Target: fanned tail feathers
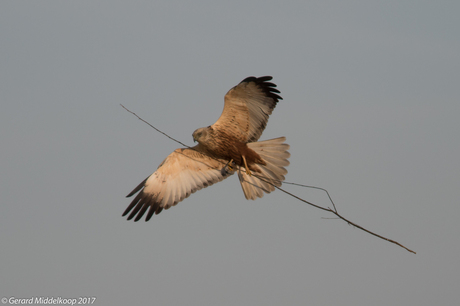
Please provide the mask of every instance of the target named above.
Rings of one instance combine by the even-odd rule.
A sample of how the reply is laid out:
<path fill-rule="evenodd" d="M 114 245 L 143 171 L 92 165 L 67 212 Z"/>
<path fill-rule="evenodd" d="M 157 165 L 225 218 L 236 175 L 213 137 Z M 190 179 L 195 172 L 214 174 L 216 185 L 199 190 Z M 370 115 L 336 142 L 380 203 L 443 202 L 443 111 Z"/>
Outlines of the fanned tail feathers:
<path fill-rule="evenodd" d="M 289 166 L 289 162 L 287 159 L 291 156 L 287 150 L 291 147 L 283 142 L 287 139 L 284 137 L 280 137 L 278 138 L 256 142 L 252 142 L 247 144 L 249 148 L 255 151 L 265 161 L 266 165 L 257 164 L 257 166 L 260 170 L 260 173 L 253 171 L 251 176 L 247 175 L 245 167 L 240 167 L 238 171 L 238 176 L 246 199 L 254 200 L 259 197 L 263 197 L 264 193 L 269 193 L 275 190 L 274 185 L 280 187 L 285 178 L 287 171 L 284 167 Z"/>

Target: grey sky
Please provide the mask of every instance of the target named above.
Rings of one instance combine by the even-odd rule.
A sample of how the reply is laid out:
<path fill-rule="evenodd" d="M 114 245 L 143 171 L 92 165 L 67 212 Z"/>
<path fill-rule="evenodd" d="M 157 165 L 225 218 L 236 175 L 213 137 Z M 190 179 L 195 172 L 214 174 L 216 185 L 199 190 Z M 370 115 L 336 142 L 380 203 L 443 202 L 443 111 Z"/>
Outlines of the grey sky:
<path fill-rule="evenodd" d="M 0 5 L 0 96 L 3 104 L 0 114 L 0 188 L 2 199 L 0 218 L 0 297 L 60 296 L 64 298 L 96 296 L 96 305 L 456 305 L 459 299 L 460 267 L 459 221 L 460 179 L 460 40 L 459 1 L 233 1 L 224 3 L 200 0 L 136 2 L 104 1 L 2 1 Z M 286 135 L 292 154 L 287 181 L 319 186 L 328 189 L 342 215 L 365 227 L 414 249 L 417 255 L 358 230 L 339 220 L 322 219 L 331 216 L 277 191 L 254 202 L 245 200 L 236 176 L 201 191 L 148 222 L 129 222 L 120 216 L 130 201 L 123 197 L 154 170 L 171 151 L 179 146 L 120 108 L 121 103 L 167 133 L 190 145 L 194 129 L 214 123 L 222 111 L 224 94 L 246 76 L 272 75 L 284 99 L 276 107 L 261 140 Z M 330 207 L 324 192 L 284 185 L 288 190 L 314 203 Z"/>

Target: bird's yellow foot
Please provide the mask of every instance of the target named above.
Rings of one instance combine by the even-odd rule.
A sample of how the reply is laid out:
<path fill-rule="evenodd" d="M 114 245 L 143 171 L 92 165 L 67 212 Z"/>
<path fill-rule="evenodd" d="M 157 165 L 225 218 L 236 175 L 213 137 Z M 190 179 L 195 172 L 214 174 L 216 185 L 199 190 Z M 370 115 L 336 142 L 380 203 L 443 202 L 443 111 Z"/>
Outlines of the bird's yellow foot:
<path fill-rule="evenodd" d="M 232 158 L 227 165 L 228 169 L 231 171 L 233 171 L 234 170 L 231 164 L 232 164 L 233 160 Z"/>
<path fill-rule="evenodd" d="M 251 171 L 250 171 L 245 158 L 243 155 L 242 158 L 246 169 L 246 173 L 248 176 L 252 176 L 252 175 Z"/>

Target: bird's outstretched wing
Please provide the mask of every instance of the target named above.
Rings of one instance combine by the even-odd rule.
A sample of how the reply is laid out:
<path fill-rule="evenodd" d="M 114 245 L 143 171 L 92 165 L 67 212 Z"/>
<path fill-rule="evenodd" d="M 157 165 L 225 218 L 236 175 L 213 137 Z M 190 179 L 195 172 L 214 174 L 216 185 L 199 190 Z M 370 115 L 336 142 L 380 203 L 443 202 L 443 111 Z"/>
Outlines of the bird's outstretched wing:
<path fill-rule="evenodd" d="M 275 83 L 267 82 L 272 79 L 271 75 L 257 78 L 252 76 L 245 79 L 236 86 L 229 90 L 225 96 L 225 102 L 223 111 L 220 117 L 212 126 L 213 129 L 223 131 L 224 133 L 232 135 L 242 142 L 253 142 L 258 140 L 266 126 L 269 117 L 276 105 L 278 101 L 282 99 L 277 93 L 281 92 L 275 88 Z"/>
<path fill-rule="evenodd" d="M 140 191 L 122 215 L 124 216 L 130 213 L 128 220 L 136 216 L 135 221 L 140 220 L 145 213 L 149 208 L 145 221 L 148 221 L 154 213 L 158 214 L 164 209 L 168 209 L 189 196 L 196 191 L 221 181 L 233 173 L 226 166 L 226 161 L 214 159 L 199 151 L 199 145 L 193 148 L 177 149 L 166 158 L 152 175 L 147 178 L 132 191 L 127 197 L 129 197 Z"/>

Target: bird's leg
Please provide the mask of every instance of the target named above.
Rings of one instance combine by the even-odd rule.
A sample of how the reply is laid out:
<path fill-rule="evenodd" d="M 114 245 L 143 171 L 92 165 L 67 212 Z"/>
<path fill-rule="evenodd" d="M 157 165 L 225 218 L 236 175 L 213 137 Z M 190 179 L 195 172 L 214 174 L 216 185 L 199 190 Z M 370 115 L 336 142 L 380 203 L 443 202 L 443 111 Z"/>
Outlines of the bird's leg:
<path fill-rule="evenodd" d="M 249 168 L 246 161 L 245 156 L 242 156 L 243 161 L 246 169 L 246 174 L 250 176 L 252 175 L 250 170 L 249 169 Z"/>
<path fill-rule="evenodd" d="M 231 165 L 233 161 L 233 159 L 232 159 L 228 162 L 227 166 L 230 171 L 233 171 L 233 167 Z"/>

